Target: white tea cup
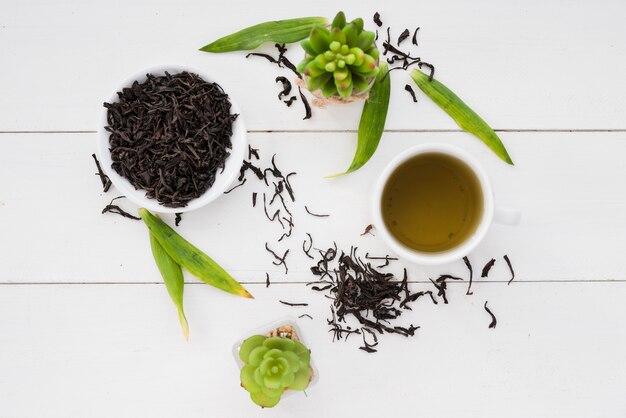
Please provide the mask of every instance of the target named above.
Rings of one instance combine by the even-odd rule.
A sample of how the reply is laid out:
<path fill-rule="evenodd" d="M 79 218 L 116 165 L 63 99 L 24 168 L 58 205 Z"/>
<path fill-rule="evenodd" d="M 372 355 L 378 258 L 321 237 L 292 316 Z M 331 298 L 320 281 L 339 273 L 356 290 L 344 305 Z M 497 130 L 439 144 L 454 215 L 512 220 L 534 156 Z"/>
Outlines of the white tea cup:
<path fill-rule="evenodd" d="M 375 185 L 372 201 L 373 224 L 379 234 L 385 242 L 397 255 L 406 260 L 417 264 L 428 265 L 439 265 L 459 260 L 476 248 L 483 239 L 493 222 L 511 225 L 517 225 L 520 221 L 521 215 L 519 211 L 511 209 L 496 208 L 491 184 L 484 169 L 473 156 L 458 147 L 441 143 L 426 143 L 407 149 L 395 157 L 385 168 L 380 175 Z M 385 187 L 390 178 L 399 166 L 419 155 L 432 153 L 441 154 L 453 157 L 464 163 L 475 175 L 479 182 L 483 200 L 483 209 L 481 218 L 473 234 L 453 248 L 439 252 L 431 252 L 419 251 L 407 246 L 394 237 L 387 227 L 383 219 L 382 208 L 382 200 Z"/>

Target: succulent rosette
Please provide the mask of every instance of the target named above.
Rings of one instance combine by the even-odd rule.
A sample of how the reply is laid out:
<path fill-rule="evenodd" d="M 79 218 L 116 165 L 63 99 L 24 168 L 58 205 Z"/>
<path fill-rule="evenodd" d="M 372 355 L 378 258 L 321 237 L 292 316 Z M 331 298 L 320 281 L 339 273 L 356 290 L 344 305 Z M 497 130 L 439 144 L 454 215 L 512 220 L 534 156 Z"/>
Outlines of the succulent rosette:
<path fill-rule="evenodd" d="M 288 389 L 302 391 L 307 388 L 311 379 L 310 350 L 298 341 L 283 337 L 266 337 L 262 335 L 254 335 L 243 342 L 239 350 L 239 357 L 245 363 L 240 372 L 241 385 L 248 391 L 253 402 L 262 407 L 273 407 L 279 402 L 284 391 Z"/>
<path fill-rule="evenodd" d="M 346 98 L 352 95 L 366 92 L 370 89 L 374 79 L 379 71 L 378 63 L 379 51 L 375 44 L 375 33 L 363 30 L 363 21 L 360 17 L 348 23 L 343 12 L 339 12 L 334 19 L 329 29 L 319 24 L 313 25 L 309 38 L 301 41 L 301 45 L 305 52 L 305 58 L 299 63 L 297 70 L 306 76 L 307 88 L 312 92 L 320 89 L 325 97 L 338 96 L 342 98 Z"/>

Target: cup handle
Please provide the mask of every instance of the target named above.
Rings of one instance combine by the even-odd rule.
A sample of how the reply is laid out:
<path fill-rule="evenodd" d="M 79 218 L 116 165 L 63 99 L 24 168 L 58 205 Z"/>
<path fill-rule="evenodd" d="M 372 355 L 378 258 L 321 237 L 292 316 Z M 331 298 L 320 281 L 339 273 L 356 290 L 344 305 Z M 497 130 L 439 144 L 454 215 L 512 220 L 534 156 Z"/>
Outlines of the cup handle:
<path fill-rule="evenodd" d="M 496 207 L 494 213 L 494 222 L 500 224 L 512 226 L 515 226 L 519 224 L 521 219 L 521 212 L 516 209 L 501 207 Z"/>

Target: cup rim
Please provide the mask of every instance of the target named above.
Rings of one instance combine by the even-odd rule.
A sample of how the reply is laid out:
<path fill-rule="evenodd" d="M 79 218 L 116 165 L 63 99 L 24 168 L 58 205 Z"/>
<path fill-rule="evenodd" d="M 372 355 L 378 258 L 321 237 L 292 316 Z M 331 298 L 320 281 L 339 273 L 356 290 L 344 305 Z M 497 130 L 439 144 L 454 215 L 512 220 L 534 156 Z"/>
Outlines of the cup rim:
<path fill-rule="evenodd" d="M 121 176 L 111 168 L 112 161 L 109 146 L 109 134 L 104 127 L 108 125 L 107 116 L 107 109 L 103 107 L 98 125 L 97 152 L 104 173 L 108 176 L 115 187 L 127 198 L 134 203 L 151 211 L 161 213 L 185 213 L 203 207 L 221 196 L 236 179 L 245 156 L 247 141 L 247 131 L 240 109 L 232 95 L 228 94 L 231 105 L 231 113 L 239 115 L 233 123 L 231 140 L 232 148 L 222 171 L 218 171 L 213 185 L 200 196 L 189 201 L 187 206 L 174 208 L 167 207 L 161 204 L 155 199 L 146 197 L 144 189 L 135 189 L 127 179 Z M 171 64 L 150 67 L 135 73 L 125 79 L 114 91 L 106 102 L 110 103 L 118 101 L 117 92 L 129 86 L 135 81 L 143 82 L 147 79 L 146 74 L 163 75 L 166 71 L 170 73 L 188 72 L 196 74 L 209 83 L 216 82 L 207 71 L 185 65 Z M 218 83 L 225 91 L 224 84 Z"/>
<path fill-rule="evenodd" d="M 494 212 L 494 199 L 491 184 L 485 170 L 475 158 L 463 149 L 452 145 L 441 143 L 425 143 L 406 149 L 391 160 L 380 174 L 375 185 L 371 205 L 374 226 L 387 245 L 400 257 L 415 264 L 428 265 L 434 265 L 445 264 L 460 259 L 470 253 L 482 240 L 486 234 L 493 220 Z M 416 156 L 430 152 L 446 154 L 457 158 L 467 164 L 477 177 L 481 186 L 483 197 L 483 214 L 479 224 L 474 233 L 460 245 L 445 251 L 433 253 L 422 252 L 410 248 L 396 239 L 388 230 L 382 217 L 381 201 L 384 187 L 392 173 L 404 162 Z"/>

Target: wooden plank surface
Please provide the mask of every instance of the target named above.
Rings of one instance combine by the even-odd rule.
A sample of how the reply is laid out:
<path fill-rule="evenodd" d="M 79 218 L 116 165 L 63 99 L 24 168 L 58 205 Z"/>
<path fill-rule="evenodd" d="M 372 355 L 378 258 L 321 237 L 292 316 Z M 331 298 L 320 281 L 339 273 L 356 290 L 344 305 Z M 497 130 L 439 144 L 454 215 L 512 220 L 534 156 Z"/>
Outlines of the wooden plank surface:
<path fill-rule="evenodd" d="M 191 335 L 189 344 L 184 342 L 174 310 L 162 285 L 0 285 L 0 371 L 0 409 L 6 417 L 207 417 L 273 416 L 278 417 L 360 416 L 366 418 L 407 415 L 511 418 L 568 416 L 572 418 L 619 417 L 626 411 L 626 359 L 623 354 L 626 336 L 623 320 L 623 301 L 626 297 L 626 283 L 519 283 L 515 284 L 489 283 L 476 286 L 472 297 L 465 296 L 465 286 L 450 285 L 450 305 L 433 305 L 423 299 L 401 320 L 423 326 L 412 340 L 390 335 L 380 339 L 379 352 L 370 356 L 358 349 L 358 339 L 333 344 L 325 322 L 329 301 L 301 285 L 249 286 L 257 300 L 245 300 L 223 294 L 203 285 L 187 286 L 185 300 Z M 315 318 L 298 320 L 319 372 L 319 383 L 308 390 L 308 398 L 301 394 L 285 398 L 278 409 L 261 411 L 248 400 L 245 391 L 238 386 L 238 371 L 231 352 L 232 345 L 252 329 L 285 316 L 296 316 L 306 312 Z M 488 329 L 489 318 L 481 306 L 486 299 L 498 318 L 497 329 Z M 276 302 L 280 299 L 308 300 L 308 308 L 290 308 Z"/>
<path fill-rule="evenodd" d="M 282 170 L 299 172 L 292 178 L 297 200 L 293 206 L 295 229 L 292 237 L 277 244 L 282 231 L 278 224 L 268 222 L 262 210 L 262 192 L 269 192 L 261 182 L 252 179 L 243 186 L 203 209 L 185 215 L 179 229 L 187 238 L 209 253 L 240 280 L 248 282 L 263 282 L 267 271 L 281 280 L 304 281 L 311 279 L 310 263 L 300 249 L 306 232 L 311 232 L 317 247 L 331 246 L 334 240 L 347 251 L 352 244 L 375 255 L 390 251 L 375 236 L 359 236 L 370 222 L 370 188 L 385 164 L 400 151 L 416 144 L 433 141 L 455 144 L 469 150 L 483 162 L 493 182 L 497 203 L 522 210 L 522 224 L 517 227 L 494 225 L 484 242 L 470 257 L 477 265 L 508 253 L 517 268 L 518 280 L 626 280 L 626 271 L 622 262 L 626 239 L 626 189 L 622 186 L 625 172 L 621 161 L 626 153 L 625 133 L 504 133 L 503 138 L 518 164 L 513 168 L 502 163 L 479 141 L 465 133 L 387 133 L 371 163 L 357 173 L 334 180 L 323 178 L 346 167 L 354 153 L 355 133 L 275 133 L 250 135 L 251 144 L 259 148 L 265 166 L 274 153 Z M 0 252 L 12 255 L 4 260 L 0 282 L 153 282 L 158 280 L 149 249 L 144 224 L 99 212 L 117 192 L 102 195 L 91 154 L 95 149 L 95 134 L 3 134 L 0 139 L 7 151 L 0 156 L 0 228 L 3 232 Z M 412 279 L 426 280 L 429 275 L 445 272 L 464 272 L 463 262 L 437 268 L 412 267 Z M 278 251 L 290 250 L 288 276 L 272 263 L 272 258 L 264 249 L 265 242 Z M 501 262 L 494 268 L 498 278 L 508 277 L 506 266 Z M 305 204 L 314 212 L 331 214 L 328 218 L 314 218 L 304 211 Z M 251 192 L 258 192 L 258 206 L 252 209 Z M 135 206 L 128 201 L 121 205 L 134 212 Z"/>
<path fill-rule="evenodd" d="M 239 104 L 251 130 L 304 129 L 356 129 L 361 104 L 317 112 L 313 120 L 302 121 L 302 109 L 298 106 L 288 109 L 276 99 L 278 69 L 263 60 L 246 61 L 243 53 L 210 55 L 196 50 L 214 39 L 259 21 L 313 15 L 333 16 L 339 4 L 330 0 L 290 3 L 279 0 L 252 2 L 233 0 L 225 8 L 212 2 L 151 0 L 133 1 L 113 0 L 105 2 L 72 0 L 49 2 L 26 0 L 4 7 L 0 16 L 0 46 L 4 64 L 0 68 L 0 130 L 95 130 L 102 104 L 128 76 L 145 68 L 168 63 L 186 64 L 209 70 Z M 469 2 L 445 1 L 418 1 L 384 4 L 371 0 L 364 0 L 345 8 L 349 16 L 363 16 L 372 29 L 371 15 L 378 10 L 396 38 L 404 28 L 420 27 L 418 55 L 435 65 L 438 77 L 468 102 L 497 129 L 626 129 L 622 111 L 626 106 L 626 85 L 620 81 L 626 70 L 626 29 L 621 21 L 626 12 L 626 1 L 604 0 L 600 3 L 532 0 L 506 4 L 496 0 Z M 456 125 L 424 98 L 415 106 L 403 88 L 410 80 L 407 74 L 395 73 L 393 81 L 392 101 L 388 129 L 457 129 Z M 295 62 L 301 57 L 297 46 L 288 54 Z"/>
<path fill-rule="evenodd" d="M 322 178 L 346 168 L 353 155 L 361 103 L 315 111 L 312 120 L 304 121 L 301 107 L 286 108 L 277 99 L 276 75 L 290 75 L 262 60 L 246 60 L 243 53 L 209 55 L 196 49 L 215 38 L 259 21 L 309 15 L 333 16 L 337 2 L 231 1 L 218 8 L 214 2 L 139 0 L 41 2 L 26 0 L 0 7 L 0 221 L 0 417 L 171 417 L 336 416 L 513 417 L 623 418 L 626 414 L 625 299 L 626 198 L 624 156 L 626 152 L 626 83 L 625 1 L 580 2 L 530 0 L 513 4 L 489 0 L 385 3 L 368 0 L 344 6 L 348 17 L 362 15 L 367 21 L 378 10 L 396 38 L 403 29 L 421 26 L 415 53 L 436 66 L 437 75 L 497 129 L 517 165 L 504 166 L 481 142 L 465 134 L 423 95 L 415 105 L 403 89 L 409 75 L 393 72 L 391 111 L 379 151 L 360 172 L 333 181 Z M 268 191 L 252 181 L 212 205 L 184 216 L 179 231 L 220 262 L 257 297 L 252 301 L 225 295 L 187 276 L 185 303 L 192 341 L 184 343 L 174 310 L 150 256 L 144 225 L 99 212 L 117 192 L 102 194 L 92 160 L 101 105 L 127 76 L 144 68 L 167 63 L 183 64 L 210 71 L 240 105 L 252 145 L 259 148 L 265 165 L 274 153 L 282 169 L 299 172 L 293 179 L 296 194 L 294 235 L 287 242 L 275 243 L 282 231 L 266 221 L 261 208 L 251 208 L 251 193 Z M 469 256 L 477 270 L 492 257 L 499 258 L 488 279 L 474 281 L 474 296 L 465 296 L 467 281 L 450 284 L 449 305 L 418 302 L 400 321 L 421 325 L 414 339 L 386 335 L 374 356 L 358 350 L 359 339 L 333 344 L 326 323 L 330 302 L 303 284 L 313 278 L 301 247 L 306 231 L 312 233 L 316 247 L 358 245 L 361 253 L 383 254 L 389 251 L 376 236 L 359 236 L 369 221 L 369 189 L 386 163 L 406 147 L 431 141 L 451 143 L 469 151 L 484 164 L 493 183 L 498 204 L 522 210 L 522 224 L 517 227 L 494 225 L 483 243 Z M 305 396 L 287 396 L 275 410 L 259 410 L 238 386 L 238 372 L 231 352 L 232 344 L 260 325 L 306 312 L 315 319 L 298 319 L 321 377 Z M 443 272 L 467 276 L 462 262 L 434 268 L 408 266 L 412 290 L 431 288 L 428 279 Z M 264 242 L 281 251 L 290 248 L 288 275 L 273 265 Z M 507 286 L 509 274 L 500 256 L 509 254 L 518 276 Z M 488 300 L 499 321 L 492 330 L 483 304 Z M 288 308 L 279 299 L 310 303 L 307 308 Z M 303 206 L 332 216 L 322 219 L 307 216 Z M 298 47 L 287 54 L 295 63 L 300 58 Z M 274 284 L 265 288 L 266 271 Z"/>

